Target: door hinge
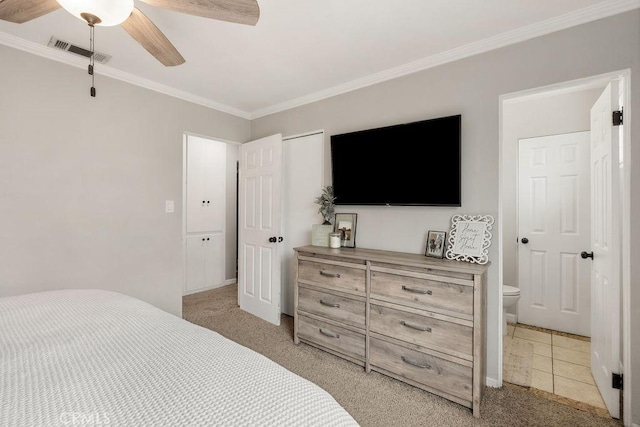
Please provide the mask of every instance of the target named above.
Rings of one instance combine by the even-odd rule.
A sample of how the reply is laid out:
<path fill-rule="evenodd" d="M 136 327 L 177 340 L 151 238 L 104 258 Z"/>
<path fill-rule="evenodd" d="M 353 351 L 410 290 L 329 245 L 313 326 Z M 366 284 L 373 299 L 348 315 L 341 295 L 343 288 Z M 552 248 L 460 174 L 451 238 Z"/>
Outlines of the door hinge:
<path fill-rule="evenodd" d="M 613 121 L 613 126 L 618 126 L 623 125 L 623 111 L 622 109 L 618 111 L 613 111 L 612 117 Z"/>
<path fill-rule="evenodd" d="M 623 375 L 621 374 L 614 374 L 616 373 L 612 374 L 612 388 L 616 389 L 623 390 Z"/>

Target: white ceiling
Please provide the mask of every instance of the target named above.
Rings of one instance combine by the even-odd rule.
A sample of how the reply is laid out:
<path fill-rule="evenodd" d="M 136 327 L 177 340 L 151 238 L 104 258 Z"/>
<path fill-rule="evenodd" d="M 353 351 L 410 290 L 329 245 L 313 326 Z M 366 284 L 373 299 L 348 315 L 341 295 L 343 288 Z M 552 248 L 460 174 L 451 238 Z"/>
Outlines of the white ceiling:
<path fill-rule="evenodd" d="M 258 0 L 261 12 L 258 24 L 254 27 L 186 15 L 157 8 L 136 0 L 136 4 L 167 36 L 186 59 L 186 63 L 177 67 L 164 67 L 119 27 L 96 27 L 96 50 L 114 56 L 106 66 L 96 65 L 97 72 L 126 80 L 248 118 L 254 118 L 312 101 L 546 33 L 639 7 L 640 0 L 282 0 Z M 89 31 L 87 25 L 62 9 L 22 25 L 0 21 L 0 42 L 80 66 L 87 60 L 45 47 L 51 36 L 88 48 Z"/>

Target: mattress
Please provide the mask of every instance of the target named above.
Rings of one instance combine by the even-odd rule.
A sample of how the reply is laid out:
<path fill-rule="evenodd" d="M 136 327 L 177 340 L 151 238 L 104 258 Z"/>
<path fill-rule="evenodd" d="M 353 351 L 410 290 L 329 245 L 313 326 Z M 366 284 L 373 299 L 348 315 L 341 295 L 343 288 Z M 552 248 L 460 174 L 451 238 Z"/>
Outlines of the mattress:
<path fill-rule="evenodd" d="M 358 424 L 327 392 L 263 356 L 212 331 L 190 323 L 134 298 L 117 293 L 97 290 L 61 290 L 0 298 L 0 426 L 105 425 L 128 426 L 189 426 L 204 425 L 247 426 L 350 426 Z"/>

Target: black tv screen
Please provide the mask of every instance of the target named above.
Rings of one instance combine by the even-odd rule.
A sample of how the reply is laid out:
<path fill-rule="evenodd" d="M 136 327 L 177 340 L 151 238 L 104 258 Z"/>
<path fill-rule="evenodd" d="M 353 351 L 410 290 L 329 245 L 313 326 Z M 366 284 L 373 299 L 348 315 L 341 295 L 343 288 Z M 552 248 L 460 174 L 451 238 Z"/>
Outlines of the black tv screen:
<path fill-rule="evenodd" d="M 461 206 L 461 115 L 445 117 L 336 135 L 331 135 L 332 178 L 337 205 L 411 205 L 434 206 Z"/>

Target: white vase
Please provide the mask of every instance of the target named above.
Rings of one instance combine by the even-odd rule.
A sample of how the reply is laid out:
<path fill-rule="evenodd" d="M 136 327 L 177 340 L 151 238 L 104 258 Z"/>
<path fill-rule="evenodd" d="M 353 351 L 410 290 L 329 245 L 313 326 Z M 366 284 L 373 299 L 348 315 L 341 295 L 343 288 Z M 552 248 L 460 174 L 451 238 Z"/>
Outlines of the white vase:
<path fill-rule="evenodd" d="M 329 235 L 333 230 L 333 226 L 330 224 L 313 224 L 312 227 L 312 245 L 316 246 L 329 247 Z"/>

